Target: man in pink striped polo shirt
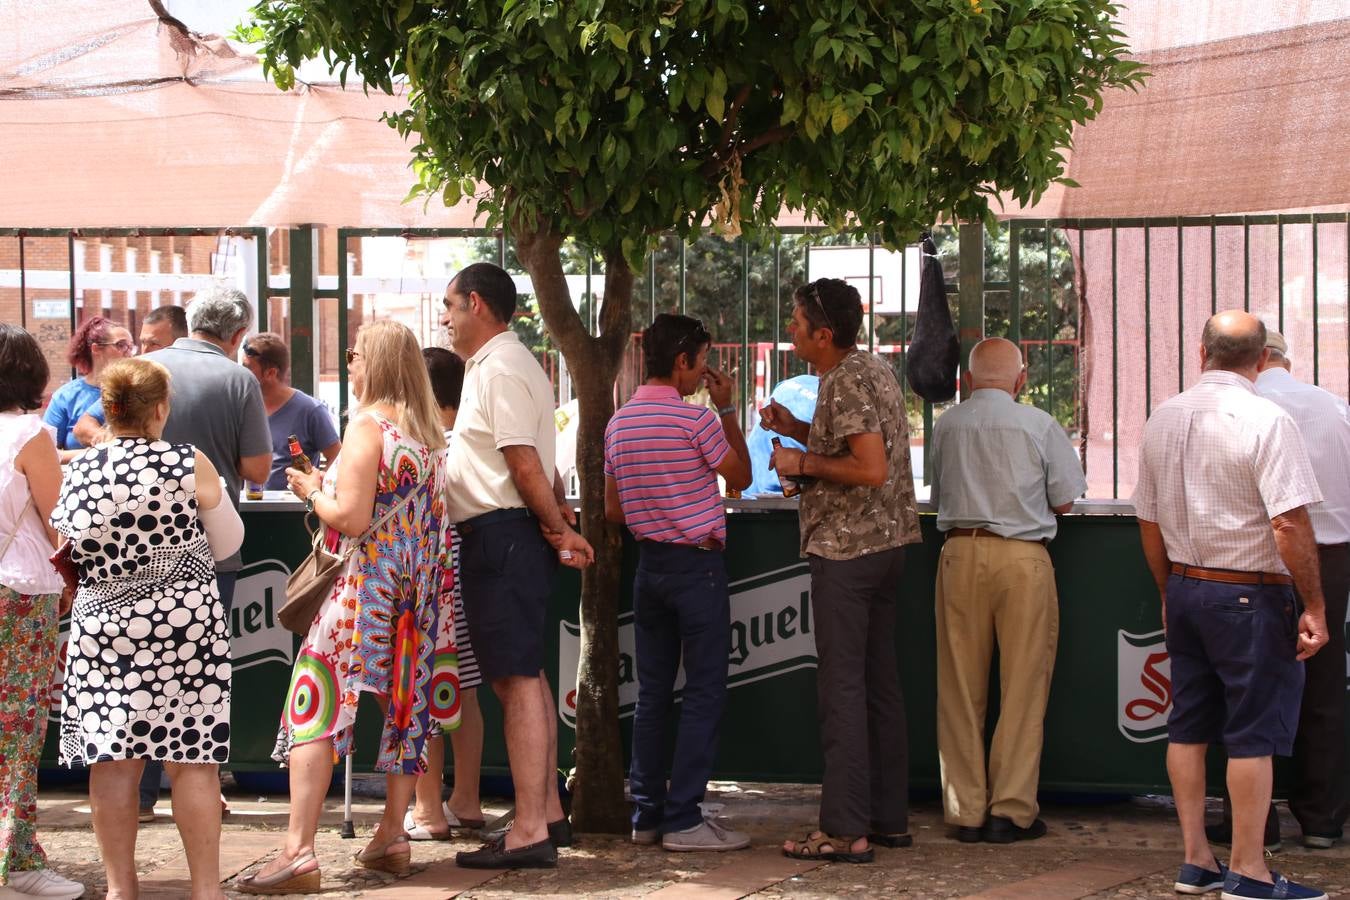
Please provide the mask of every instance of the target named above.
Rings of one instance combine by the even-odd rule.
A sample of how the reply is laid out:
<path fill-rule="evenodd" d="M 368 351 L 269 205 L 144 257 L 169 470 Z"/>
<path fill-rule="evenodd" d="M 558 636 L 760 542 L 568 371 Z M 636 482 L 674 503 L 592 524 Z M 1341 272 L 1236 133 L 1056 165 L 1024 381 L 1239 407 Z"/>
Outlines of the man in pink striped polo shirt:
<path fill-rule="evenodd" d="M 747 835 L 726 829 L 699 809 L 714 762 L 725 697 L 730 634 L 728 585 L 723 559 L 727 524 L 716 477 L 720 474 L 731 488 L 744 489 L 751 481 L 749 456 L 732 396 L 733 380 L 706 364 L 711 337 L 698 319 L 662 313 L 642 334 L 647 381 L 609 422 L 605 436 L 606 517 L 627 525 L 641 546 L 633 594 L 639 696 L 634 722 L 630 788 L 634 803 L 632 842 L 656 844 L 673 851 L 739 850 L 750 845 Z M 681 659 L 685 672 L 679 727 L 667 790 L 667 725 Z M 683 399 L 705 383 L 717 411 L 685 403 Z"/>

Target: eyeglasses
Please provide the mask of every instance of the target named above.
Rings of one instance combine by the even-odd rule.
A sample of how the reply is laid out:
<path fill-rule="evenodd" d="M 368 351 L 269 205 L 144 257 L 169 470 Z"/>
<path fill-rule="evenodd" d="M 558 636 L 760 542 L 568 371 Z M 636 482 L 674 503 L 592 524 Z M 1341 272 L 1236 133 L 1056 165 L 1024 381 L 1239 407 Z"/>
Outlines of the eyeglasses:
<path fill-rule="evenodd" d="M 351 365 L 353 361 L 361 356 L 361 353 L 354 348 L 349 347 L 345 351 L 345 358 L 348 365 Z"/>
<path fill-rule="evenodd" d="M 111 346 L 116 347 L 121 352 L 130 354 L 135 352 L 136 348 L 135 344 L 129 340 L 124 339 L 116 341 L 95 341 L 94 344 L 98 346 Z"/>
<path fill-rule="evenodd" d="M 815 303 L 825 321 L 826 325 L 833 333 L 838 334 L 838 330 L 834 325 L 819 295 L 818 288 L 813 285 L 808 288 L 806 293 Z"/>
<path fill-rule="evenodd" d="M 242 348 L 242 351 L 246 356 L 255 358 L 261 356 L 261 353 L 257 350 L 249 345 L 245 344 Z"/>

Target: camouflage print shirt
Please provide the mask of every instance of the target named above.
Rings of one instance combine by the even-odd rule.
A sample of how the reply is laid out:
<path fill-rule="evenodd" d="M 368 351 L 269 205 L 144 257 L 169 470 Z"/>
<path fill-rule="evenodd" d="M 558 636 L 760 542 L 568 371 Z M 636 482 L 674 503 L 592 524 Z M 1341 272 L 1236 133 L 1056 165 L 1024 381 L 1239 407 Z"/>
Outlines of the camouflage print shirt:
<path fill-rule="evenodd" d="M 830 559 L 850 559 L 921 540 L 910 461 L 908 424 L 900 384 L 889 365 L 872 353 L 853 351 L 820 378 L 818 400 L 807 443 L 809 452 L 825 456 L 839 456 L 848 452 L 847 436 L 865 433 L 881 433 L 889 462 L 887 480 L 879 487 L 845 485 L 816 479 L 803 486 L 799 511 L 802 552 Z"/>

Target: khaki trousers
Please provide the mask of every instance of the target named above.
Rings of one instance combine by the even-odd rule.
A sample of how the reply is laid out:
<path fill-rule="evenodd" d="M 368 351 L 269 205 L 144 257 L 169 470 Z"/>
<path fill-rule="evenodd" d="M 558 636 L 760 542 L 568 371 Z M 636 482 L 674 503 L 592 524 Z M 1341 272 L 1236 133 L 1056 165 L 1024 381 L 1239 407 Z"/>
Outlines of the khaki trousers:
<path fill-rule="evenodd" d="M 938 677 L 938 741 L 945 821 L 956 826 L 981 826 L 989 814 L 1009 818 L 1019 827 L 1028 827 L 1038 814 L 1037 792 L 1043 737 L 1043 722 L 1056 653 L 1059 619 L 1054 571 L 1043 544 L 979 535 L 948 540 L 942 550 L 936 586 L 936 617 Z M 1000 713 L 986 763 L 984 731 L 988 701 L 989 670 L 996 640 L 1000 655 Z"/>

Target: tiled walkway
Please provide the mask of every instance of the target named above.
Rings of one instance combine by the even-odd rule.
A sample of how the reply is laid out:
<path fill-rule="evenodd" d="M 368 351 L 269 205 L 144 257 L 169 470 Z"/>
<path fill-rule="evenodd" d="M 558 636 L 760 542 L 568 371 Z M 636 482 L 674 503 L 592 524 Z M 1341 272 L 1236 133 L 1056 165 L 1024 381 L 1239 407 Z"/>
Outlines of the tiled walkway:
<path fill-rule="evenodd" d="M 1130 898 L 1170 896 L 1181 844 L 1172 811 L 1165 798 L 1143 798 L 1102 807 L 1054 806 L 1042 810 L 1051 832 L 1041 840 L 1015 845 L 961 844 L 947 837 L 936 802 L 917 803 L 911 823 L 916 845 L 902 850 L 877 849 L 874 865 L 812 864 L 783 858 L 777 848 L 782 839 L 811 829 L 818 789 L 801 785 L 723 784 L 714 799 L 725 804 L 723 815 L 755 838 L 751 850 L 729 854 L 670 854 L 653 847 L 635 847 L 618 837 L 584 835 L 575 848 L 563 852 L 557 870 L 501 873 L 461 870 L 452 863 L 455 851 L 476 847 L 474 840 L 414 844 L 414 874 L 401 878 L 354 868 L 350 861 L 378 817 L 378 803 L 367 799 L 356 804 L 357 842 L 339 838 L 340 798 L 330 798 L 318 842 L 325 896 L 427 900 L 456 897 L 514 900 L 520 895 L 541 896 L 649 897 L 664 900 L 732 900 L 747 896 L 814 898 L 846 896 L 971 898 Z M 41 836 L 54 868 L 89 885 L 88 897 L 102 897 L 102 870 L 89 821 L 87 798 L 77 791 L 42 793 Z M 233 797 L 222 844 L 222 870 L 229 878 L 267 857 L 280 843 L 286 819 L 285 799 Z M 138 854 L 144 899 L 185 896 L 188 872 L 164 797 L 159 820 L 141 828 Z M 1329 851 L 1306 851 L 1297 842 L 1297 827 L 1285 812 L 1285 848 L 1271 863 L 1294 878 L 1350 900 L 1350 847 L 1341 844 Z"/>

